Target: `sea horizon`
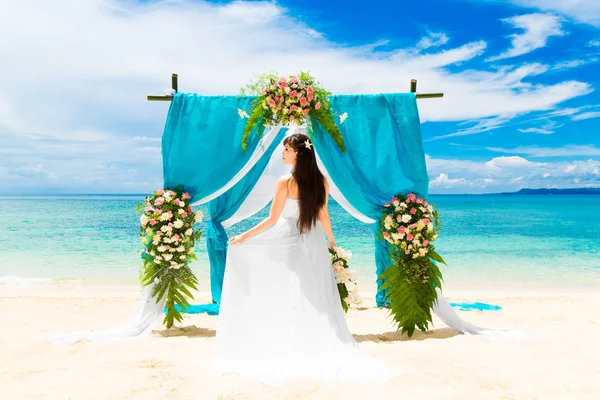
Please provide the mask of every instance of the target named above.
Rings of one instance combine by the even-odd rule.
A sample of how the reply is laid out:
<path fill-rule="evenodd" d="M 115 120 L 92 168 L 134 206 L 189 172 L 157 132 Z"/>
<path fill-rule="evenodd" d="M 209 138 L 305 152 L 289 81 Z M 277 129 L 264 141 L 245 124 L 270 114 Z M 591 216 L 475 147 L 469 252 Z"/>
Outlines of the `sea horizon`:
<path fill-rule="evenodd" d="M 490 194 L 432 194 L 428 197 L 441 213 L 442 229 L 435 247 L 448 264 L 442 266 L 445 284 L 480 287 L 507 286 L 542 287 L 550 285 L 584 286 L 600 283 L 600 236 L 595 227 L 600 224 L 600 203 L 597 196 L 570 194 L 551 196 L 528 194 L 513 196 Z M 0 267 L 0 284 L 63 283 L 75 282 L 134 283 L 138 281 L 141 262 L 139 252 L 143 247 L 139 240 L 139 215 L 134 208 L 146 195 L 136 194 L 46 194 L 0 196 L 0 217 L 4 222 L 4 228 L 0 230 L 0 247 L 4 262 Z M 332 200 L 330 210 L 337 243 L 354 254 L 350 266 L 357 271 L 359 286 L 374 287 L 376 278 L 373 250 L 373 227 L 356 220 Z M 197 250 L 198 260 L 191 265 L 205 291 L 209 289 L 209 265 L 204 236 L 208 215 L 204 204 L 199 209 L 205 211 L 205 220 L 199 225 L 204 235 Z M 257 223 L 268 214 L 268 206 L 259 213 L 226 230 L 230 236 L 240 233 Z"/>

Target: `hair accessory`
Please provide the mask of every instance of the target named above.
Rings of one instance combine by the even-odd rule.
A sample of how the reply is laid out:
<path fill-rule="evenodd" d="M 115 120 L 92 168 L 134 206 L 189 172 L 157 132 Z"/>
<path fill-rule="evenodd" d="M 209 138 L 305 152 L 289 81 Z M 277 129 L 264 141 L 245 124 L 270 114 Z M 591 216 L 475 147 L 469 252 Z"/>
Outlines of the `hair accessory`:
<path fill-rule="evenodd" d="M 312 147 L 312 143 L 308 140 L 307 139 L 304 143 L 305 147 L 309 149 L 313 148 Z"/>

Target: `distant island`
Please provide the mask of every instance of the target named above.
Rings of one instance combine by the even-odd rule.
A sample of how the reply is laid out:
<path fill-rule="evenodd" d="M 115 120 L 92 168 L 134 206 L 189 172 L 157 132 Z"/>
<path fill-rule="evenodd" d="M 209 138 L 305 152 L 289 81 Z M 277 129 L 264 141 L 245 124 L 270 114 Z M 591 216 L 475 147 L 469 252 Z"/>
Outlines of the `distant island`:
<path fill-rule="evenodd" d="M 532 195 L 548 195 L 573 194 L 596 195 L 600 195 L 600 188 L 569 188 L 561 189 L 551 188 L 547 188 L 531 189 L 525 188 L 515 192 L 511 192 L 499 193 L 505 195 L 525 195 L 523 194 Z"/>

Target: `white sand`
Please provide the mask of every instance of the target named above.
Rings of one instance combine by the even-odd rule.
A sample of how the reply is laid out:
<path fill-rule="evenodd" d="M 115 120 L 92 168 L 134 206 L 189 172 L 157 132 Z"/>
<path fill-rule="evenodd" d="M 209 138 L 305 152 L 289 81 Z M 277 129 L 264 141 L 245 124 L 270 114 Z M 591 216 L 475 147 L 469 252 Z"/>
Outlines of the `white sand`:
<path fill-rule="evenodd" d="M 436 319 L 432 332 L 426 334 L 418 332 L 410 339 L 395 333 L 386 309 L 350 310 L 348 317 L 350 328 L 365 350 L 387 362 L 410 371 L 383 385 L 370 387 L 353 384 L 332 385 L 309 381 L 299 381 L 276 389 L 232 375 L 222 376 L 213 370 L 210 360 L 217 323 L 217 317 L 198 315 L 187 317 L 181 327 L 168 330 L 158 326 L 151 337 L 114 343 L 78 343 L 68 346 L 51 344 L 38 339 L 41 333 L 106 328 L 126 320 L 139 293 L 136 287 L 51 286 L 2 286 L 0 290 L 0 311 L 3 327 L 0 331 L 0 399 L 83 399 L 144 399 L 345 399 L 600 399 L 600 393 L 600 344 L 600 295 L 593 291 L 582 293 L 560 290 L 512 293 L 504 292 L 481 293 L 444 290 L 450 301 L 485 301 L 502 305 L 503 311 L 485 312 L 460 312 L 461 316 L 471 322 L 485 326 L 532 331 L 547 335 L 546 340 L 488 341 L 479 337 L 456 335 Z"/>

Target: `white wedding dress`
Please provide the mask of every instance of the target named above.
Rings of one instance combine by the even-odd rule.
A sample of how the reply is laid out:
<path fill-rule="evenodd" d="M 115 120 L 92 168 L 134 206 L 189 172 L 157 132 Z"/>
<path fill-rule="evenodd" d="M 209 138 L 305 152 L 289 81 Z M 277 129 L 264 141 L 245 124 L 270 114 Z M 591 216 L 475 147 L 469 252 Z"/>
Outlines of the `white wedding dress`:
<path fill-rule="evenodd" d="M 296 378 L 309 378 L 328 381 L 348 381 L 370 383 L 389 379 L 396 371 L 361 350 L 348 328 L 334 276 L 324 232 L 319 222 L 310 232 L 300 233 L 297 227 L 298 200 L 288 198 L 278 222 L 273 226 L 238 246 L 229 246 L 218 323 L 214 359 L 216 368 L 225 373 L 236 373 L 244 377 L 258 380 L 270 385 L 277 385 Z"/>

